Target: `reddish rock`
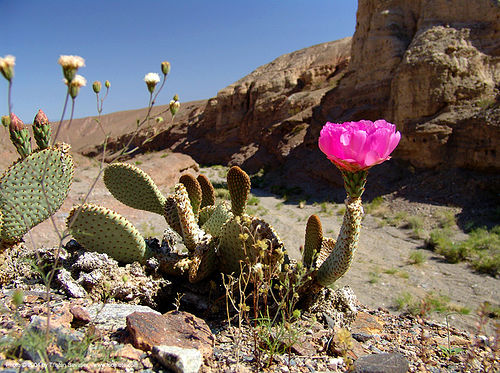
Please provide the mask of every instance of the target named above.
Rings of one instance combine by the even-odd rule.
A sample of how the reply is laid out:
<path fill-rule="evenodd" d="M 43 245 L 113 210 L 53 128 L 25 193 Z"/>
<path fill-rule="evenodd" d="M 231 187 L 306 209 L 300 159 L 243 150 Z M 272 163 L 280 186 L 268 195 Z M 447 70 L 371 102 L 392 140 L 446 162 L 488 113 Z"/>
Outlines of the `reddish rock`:
<path fill-rule="evenodd" d="M 72 305 L 70 308 L 70 312 L 73 316 L 74 320 L 72 321 L 77 321 L 84 324 L 88 323 L 92 320 L 91 319 L 90 315 L 86 309 L 79 305 Z"/>
<path fill-rule="evenodd" d="M 154 346 L 163 345 L 198 349 L 204 357 L 208 357 L 212 355 L 213 346 L 215 339 L 205 321 L 187 312 L 174 311 L 161 315 L 148 312 L 135 312 L 127 316 L 127 329 L 130 334 L 132 343 L 135 347 L 145 351 L 151 351 Z"/>
<path fill-rule="evenodd" d="M 311 342 L 304 338 L 301 339 L 291 346 L 292 353 L 293 352 L 301 356 L 312 356 L 316 354 L 317 353 L 317 349 L 316 348 Z"/>
<path fill-rule="evenodd" d="M 383 330 L 383 324 L 378 317 L 365 312 L 360 311 L 357 315 L 356 319 L 351 325 L 351 334 L 363 333 L 372 335 L 375 334 L 380 334 Z"/>
<path fill-rule="evenodd" d="M 112 357 L 127 358 L 125 359 L 140 361 L 142 356 L 145 353 L 141 350 L 137 349 L 130 344 L 126 344 L 121 348 L 117 351 L 112 354 Z"/>

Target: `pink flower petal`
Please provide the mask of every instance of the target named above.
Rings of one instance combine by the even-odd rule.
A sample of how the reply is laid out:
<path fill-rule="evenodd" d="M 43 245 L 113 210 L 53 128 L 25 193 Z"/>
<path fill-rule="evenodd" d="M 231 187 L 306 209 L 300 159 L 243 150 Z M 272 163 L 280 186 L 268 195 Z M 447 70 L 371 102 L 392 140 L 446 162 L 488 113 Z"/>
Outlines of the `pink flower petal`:
<path fill-rule="evenodd" d="M 390 154 L 395 148 L 399 142 L 401 137 L 400 132 L 396 131 L 396 126 L 383 120 L 378 120 L 374 122 L 366 120 L 362 120 L 357 122 L 333 123 L 327 122 L 321 131 L 318 143 L 321 150 L 326 154 L 328 158 L 340 168 L 352 171 L 358 171 L 363 169 L 367 169 L 388 159 Z"/>

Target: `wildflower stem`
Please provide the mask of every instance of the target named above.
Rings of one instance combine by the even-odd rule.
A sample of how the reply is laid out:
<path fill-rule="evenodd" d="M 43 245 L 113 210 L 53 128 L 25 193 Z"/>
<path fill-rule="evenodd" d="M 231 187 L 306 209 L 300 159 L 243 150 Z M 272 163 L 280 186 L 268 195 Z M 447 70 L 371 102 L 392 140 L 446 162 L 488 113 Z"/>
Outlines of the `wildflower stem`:
<path fill-rule="evenodd" d="M 11 118 L 12 106 L 11 100 L 12 86 L 12 80 L 9 80 L 8 83 L 8 97 L 7 95 L 8 101 L 8 110 L 9 118 Z"/>
<path fill-rule="evenodd" d="M 68 102 L 70 94 L 69 93 L 69 88 L 65 99 L 65 100 L 61 117 L 57 127 L 56 132 L 53 139 L 52 143 L 53 145 L 56 141 L 59 135 L 62 124 L 65 114 L 67 107 Z M 71 118 L 70 121 L 68 124 L 68 129 L 71 123 Z M 74 98 L 73 101 L 74 103 Z"/>

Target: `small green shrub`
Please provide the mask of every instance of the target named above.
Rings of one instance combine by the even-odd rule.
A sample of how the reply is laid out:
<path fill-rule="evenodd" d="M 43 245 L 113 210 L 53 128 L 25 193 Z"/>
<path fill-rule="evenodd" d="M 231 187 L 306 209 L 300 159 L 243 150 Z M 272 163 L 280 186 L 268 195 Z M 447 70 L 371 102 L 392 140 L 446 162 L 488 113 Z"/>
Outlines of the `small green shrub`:
<path fill-rule="evenodd" d="M 440 227 L 446 229 L 446 228 L 450 228 L 456 225 L 456 217 L 454 212 L 449 210 L 443 210 L 445 211 L 440 211 L 436 213 L 436 218 L 438 221 Z"/>
<path fill-rule="evenodd" d="M 448 262 L 455 263 L 466 260 L 470 261 L 473 268 L 477 271 L 495 276 L 500 273 L 500 226 L 496 226 L 489 231 L 485 228 L 477 228 L 470 232 L 467 240 L 459 242 L 454 242 L 450 239 L 451 232 L 446 229 L 433 230 L 427 243 L 429 247 L 439 254 L 444 256 Z"/>
<path fill-rule="evenodd" d="M 380 278 L 380 274 L 377 272 L 369 272 L 369 281 L 368 281 L 370 284 L 374 284 L 379 282 Z"/>
<path fill-rule="evenodd" d="M 421 251 L 413 251 L 409 256 L 409 260 L 408 260 L 410 264 L 419 265 L 423 263 L 427 260 L 427 256 Z"/>
<path fill-rule="evenodd" d="M 371 202 L 365 204 L 363 207 L 366 214 L 372 214 L 381 206 L 384 201 L 382 197 L 381 196 L 377 196 L 379 197 L 375 197 Z"/>
<path fill-rule="evenodd" d="M 449 297 L 442 295 L 438 295 L 433 292 L 429 292 L 423 297 L 419 299 L 415 299 L 411 293 L 407 292 L 402 292 L 395 300 L 395 305 L 398 311 L 405 311 L 415 315 L 426 316 L 432 312 L 436 312 L 440 313 L 449 312 L 451 309 L 449 305 Z"/>

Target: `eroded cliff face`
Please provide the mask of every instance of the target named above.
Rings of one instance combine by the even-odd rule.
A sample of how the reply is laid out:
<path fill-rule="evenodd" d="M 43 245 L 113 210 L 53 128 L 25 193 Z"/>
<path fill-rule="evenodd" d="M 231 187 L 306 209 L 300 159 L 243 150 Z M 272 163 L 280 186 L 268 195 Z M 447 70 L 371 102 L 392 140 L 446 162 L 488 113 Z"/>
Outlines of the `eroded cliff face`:
<path fill-rule="evenodd" d="M 470 1 L 466 0 L 359 0 L 356 31 L 353 38 L 351 62 L 346 76 L 337 87 L 326 94 L 321 103 L 321 108 L 314 117 L 310 143 L 317 134 L 324 122 L 383 118 L 396 124 L 404 135 L 395 156 L 410 161 L 415 167 L 430 168 L 463 167 L 484 170 L 500 170 L 500 113 L 499 105 L 500 71 L 500 6 L 497 1 L 489 0 Z"/>
<path fill-rule="evenodd" d="M 243 165 L 248 171 L 254 171 L 272 162 L 283 162 L 294 148 L 302 144 L 311 122 L 313 108 L 317 106 L 325 93 L 335 86 L 346 71 L 350 55 L 351 37 L 340 40 L 321 44 L 281 56 L 270 63 L 260 67 L 245 77 L 218 92 L 217 96 L 209 100 L 199 121 L 187 129 L 186 140 L 176 145 L 176 150 L 189 153 L 201 162 L 211 162 Z"/>
<path fill-rule="evenodd" d="M 180 113 L 183 117 L 167 128 L 154 128 L 155 132 L 140 132 L 135 144 L 145 150 L 171 149 L 189 154 L 201 163 L 238 164 L 253 173 L 263 167 L 283 169 L 283 178 L 316 177 L 341 186 L 341 179 L 318 148 L 317 143 L 320 130 L 326 121 L 340 122 L 352 120 L 383 118 L 397 125 L 403 136 L 393 158 L 409 162 L 417 168 L 449 170 L 457 167 L 498 173 L 500 169 L 500 110 L 499 103 L 500 73 L 500 2 L 493 0 L 359 0 L 356 31 L 353 37 L 309 47 L 280 57 L 220 91 L 217 96 L 197 105 L 183 104 Z M 397 172 L 381 165 L 371 172 L 392 176 Z M 108 145 L 110 149 L 129 137 L 123 136 Z"/>

